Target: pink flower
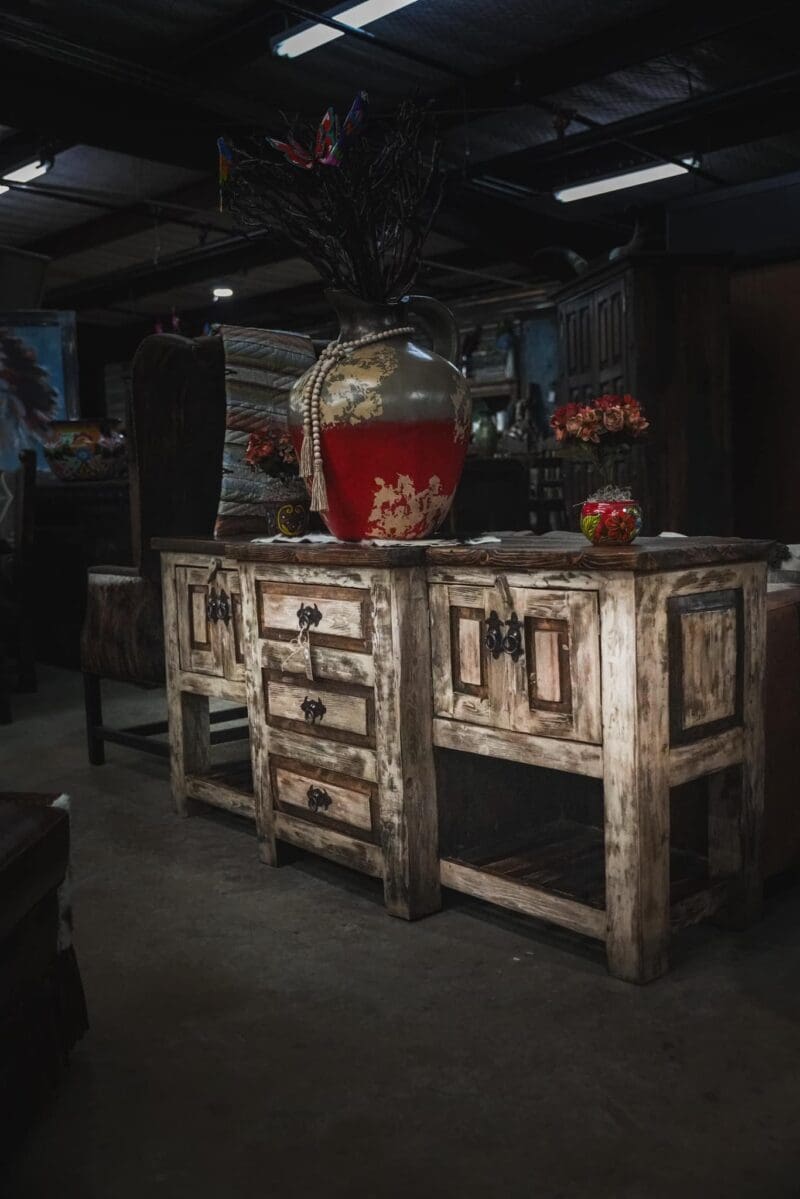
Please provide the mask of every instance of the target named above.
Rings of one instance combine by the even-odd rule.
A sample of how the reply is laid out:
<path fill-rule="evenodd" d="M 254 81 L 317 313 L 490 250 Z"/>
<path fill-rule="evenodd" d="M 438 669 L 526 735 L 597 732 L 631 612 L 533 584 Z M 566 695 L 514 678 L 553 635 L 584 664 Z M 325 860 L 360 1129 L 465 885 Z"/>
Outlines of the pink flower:
<path fill-rule="evenodd" d="M 607 431 L 614 433 L 622 430 L 625 423 L 625 415 L 623 411 L 620 407 L 608 407 L 603 414 L 603 423 Z"/>

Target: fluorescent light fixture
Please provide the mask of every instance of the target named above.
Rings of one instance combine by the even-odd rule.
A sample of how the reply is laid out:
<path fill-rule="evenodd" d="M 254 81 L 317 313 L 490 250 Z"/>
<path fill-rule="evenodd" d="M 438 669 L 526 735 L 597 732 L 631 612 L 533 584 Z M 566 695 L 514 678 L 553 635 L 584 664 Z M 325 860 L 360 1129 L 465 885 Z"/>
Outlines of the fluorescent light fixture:
<path fill-rule="evenodd" d="M 212 293 L 215 299 L 224 299 L 232 297 L 234 293 L 232 288 L 225 286 L 218 286 L 213 288 L 213 292 Z"/>
<path fill-rule="evenodd" d="M 655 182 L 687 173 L 690 166 L 695 165 L 693 159 L 684 159 L 682 163 L 667 162 L 582 184 L 569 186 L 554 192 L 555 198 L 561 202 L 567 203 L 599 195 Z"/>
<path fill-rule="evenodd" d="M 273 42 L 273 53 L 278 56 L 295 58 L 343 36 L 344 31 L 321 24 L 315 23 L 286 36 L 281 37 Z M 364 0 L 362 2 L 337 12 L 326 14 L 347 25 L 359 29 L 381 18 L 408 6 L 417 0 Z"/>
<path fill-rule="evenodd" d="M 7 193 L 10 189 L 7 187 L 0 185 L 0 195 Z"/>
<path fill-rule="evenodd" d="M 25 165 L 3 176 L 4 181 L 15 183 L 28 183 L 45 174 L 49 169 L 49 164 L 36 160 Z"/>

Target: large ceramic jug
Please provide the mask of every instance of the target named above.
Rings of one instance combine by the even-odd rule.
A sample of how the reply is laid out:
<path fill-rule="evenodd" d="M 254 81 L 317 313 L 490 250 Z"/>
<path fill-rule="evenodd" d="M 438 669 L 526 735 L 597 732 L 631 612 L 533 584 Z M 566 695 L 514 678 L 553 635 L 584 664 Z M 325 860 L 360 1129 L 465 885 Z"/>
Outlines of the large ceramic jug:
<path fill-rule="evenodd" d="M 330 531 L 339 539 L 392 538 L 411 540 L 432 534 L 447 515 L 462 469 L 470 433 L 470 402 L 467 382 L 454 364 L 459 348 L 458 327 L 447 307 L 429 297 L 409 297 L 395 304 L 373 305 L 341 291 L 326 293 L 340 320 L 340 341 L 352 341 L 381 332 L 383 339 L 351 349 L 325 376 L 319 399 L 320 436 L 327 495 L 327 509 L 321 513 Z M 289 422 L 298 456 L 303 438 L 303 375 L 291 392 Z M 433 351 L 415 344 L 404 329 L 414 316 L 432 335 Z"/>

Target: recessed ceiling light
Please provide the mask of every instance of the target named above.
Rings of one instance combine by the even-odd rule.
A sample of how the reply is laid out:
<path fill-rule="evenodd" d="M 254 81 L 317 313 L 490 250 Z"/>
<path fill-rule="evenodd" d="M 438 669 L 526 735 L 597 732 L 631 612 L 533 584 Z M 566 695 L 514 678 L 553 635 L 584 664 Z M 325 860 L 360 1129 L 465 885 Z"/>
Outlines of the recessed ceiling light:
<path fill-rule="evenodd" d="M 215 299 L 231 298 L 234 293 L 232 288 L 225 286 L 214 287 L 212 293 Z"/>
<path fill-rule="evenodd" d="M 45 174 L 49 169 L 49 164 L 39 160 L 35 160 L 13 171 L 3 175 L 3 179 L 9 182 L 16 183 L 28 183 Z"/>
<path fill-rule="evenodd" d="M 567 203 L 595 196 L 646 184 L 688 173 L 689 168 L 695 164 L 693 159 L 684 159 L 682 163 L 667 162 L 625 173 L 598 179 L 590 182 L 566 187 L 555 191 L 554 195 L 557 200 Z"/>
<path fill-rule="evenodd" d="M 273 41 L 272 46 L 274 55 L 292 58 L 297 57 L 343 36 L 345 31 L 321 24 L 312 24 L 293 33 L 281 36 Z M 408 6 L 417 0 L 363 0 L 363 2 L 343 9 L 326 14 L 353 28 L 359 29 L 383 17 Z"/>

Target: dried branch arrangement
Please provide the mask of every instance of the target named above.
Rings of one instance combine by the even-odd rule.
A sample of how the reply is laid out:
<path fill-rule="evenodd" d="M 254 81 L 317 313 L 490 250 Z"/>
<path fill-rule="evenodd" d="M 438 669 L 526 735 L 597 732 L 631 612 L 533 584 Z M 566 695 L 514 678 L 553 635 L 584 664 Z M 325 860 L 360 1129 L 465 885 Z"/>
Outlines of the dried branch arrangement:
<path fill-rule="evenodd" d="M 430 137 L 429 117 L 415 101 L 404 101 L 390 123 L 366 130 L 367 95 L 361 92 L 340 129 L 334 112 L 329 108 L 318 127 L 308 124 L 294 126 L 284 142 L 273 138 L 253 139 L 248 146 L 233 146 L 220 139 L 221 204 L 235 215 L 243 227 L 281 233 L 297 248 L 298 254 L 316 267 L 327 286 L 347 291 L 365 300 L 381 303 L 397 300 L 411 288 L 420 265 L 423 247 L 442 197 L 438 142 Z"/>

